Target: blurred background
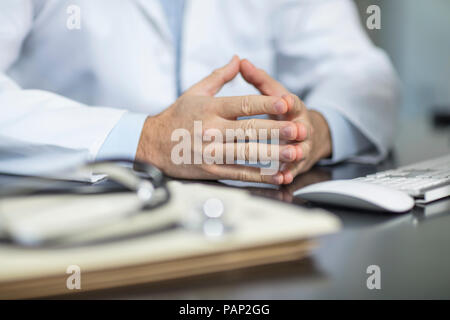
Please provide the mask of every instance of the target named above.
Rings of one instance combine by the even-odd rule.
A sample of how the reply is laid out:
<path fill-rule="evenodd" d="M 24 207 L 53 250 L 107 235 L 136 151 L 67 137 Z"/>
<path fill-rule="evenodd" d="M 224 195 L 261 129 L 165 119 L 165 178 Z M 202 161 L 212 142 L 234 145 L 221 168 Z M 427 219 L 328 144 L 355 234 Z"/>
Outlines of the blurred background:
<path fill-rule="evenodd" d="M 450 0 L 354 0 L 360 11 L 361 18 L 364 26 L 368 17 L 367 8 L 371 5 L 378 5 L 381 10 L 381 30 L 367 30 L 370 36 L 375 44 L 387 51 L 393 62 L 403 84 L 403 97 L 395 145 L 397 164 L 407 164 L 426 159 L 432 154 L 447 154 L 450 149 L 450 132 L 448 122 L 450 114 Z M 430 137 L 433 143 L 424 144 L 417 141 L 423 141 L 423 136 Z M 439 124 L 442 119 L 446 119 L 444 125 Z"/>
<path fill-rule="evenodd" d="M 390 55 L 404 85 L 404 98 L 402 112 L 402 116 L 411 116 L 428 111 L 435 106 L 450 106 L 450 0 L 355 0 L 360 10 L 364 26 L 368 15 L 366 11 L 369 6 L 375 4 L 381 8 L 381 29 L 368 31 L 375 44 L 386 50 Z"/>

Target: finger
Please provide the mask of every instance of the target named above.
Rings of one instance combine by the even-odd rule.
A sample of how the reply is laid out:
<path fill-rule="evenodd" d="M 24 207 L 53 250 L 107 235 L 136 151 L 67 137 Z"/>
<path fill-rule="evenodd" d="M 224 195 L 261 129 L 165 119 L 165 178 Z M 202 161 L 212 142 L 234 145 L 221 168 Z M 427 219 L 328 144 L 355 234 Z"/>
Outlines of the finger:
<path fill-rule="evenodd" d="M 192 95 L 200 95 L 213 96 L 228 82 L 235 78 L 238 73 L 239 73 L 240 59 L 235 55 L 228 64 L 222 67 L 215 70 L 208 76 L 187 90 L 185 94 Z"/>
<path fill-rule="evenodd" d="M 251 62 L 244 58 L 240 63 L 240 71 L 244 79 L 249 83 L 256 87 L 261 93 L 265 95 L 276 96 L 280 97 L 285 94 L 289 93 L 287 89 L 277 81 L 267 74 L 264 70 L 256 68 Z"/>
<path fill-rule="evenodd" d="M 298 131 L 299 124 L 294 122 L 252 118 L 243 120 L 229 121 L 225 123 L 225 127 L 224 134 L 227 142 L 231 142 L 237 140 L 273 139 L 290 140 L 296 140 L 299 135 L 297 129 Z M 239 137 L 243 135 L 245 136 L 243 138 Z M 227 129 L 233 129 L 228 131 Z"/>
<path fill-rule="evenodd" d="M 288 90 L 280 83 L 274 79 L 263 70 L 255 67 L 251 62 L 246 59 L 243 59 L 240 64 L 240 71 L 244 79 L 251 84 L 257 88 L 262 94 L 267 95 L 274 96 L 283 97 L 288 104 L 289 114 L 299 114 L 306 109 L 303 103 L 296 95 L 290 94 Z"/>
<path fill-rule="evenodd" d="M 242 161 L 263 162 L 274 161 L 291 162 L 295 161 L 297 156 L 295 147 L 290 145 L 280 145 L 251 142 L 246 143 L 242 142 L 235 143 L 226 143 L 223 145 L 226 152 L 226 158 L 231 159 L 233 155 L 234 161 Z M 229 151 L 232 150 L 233 153 L 230 157 Z"/>
<path fill-rule="evenodd" d="M 301 119 L 299 119 L 294 122 L 296 126 L 296 131 L 297 135 L 294 140 L 300 141 L 304 141 L 313 135 L 311 134 L 312 129 L 311 125 L 305 121 L 304 121 Z"/>
<path fill-rule="evenodd" d="M 297 96 L 289 93 L 287 94 L 282 95 L 283 100 L 287 103 L 288 109 L 287 116 L 290 117 L 296 117 L 302 114 L 307 112 L 307 109 L 305 105 L 301 99 Z"/>
<path fill-rule="evenodd" d="M 292 183 L 297 176 L 303 173 L 307 172 L 313 167 L 314 163 L 310 161 L 305 161 L 297 164 L 298 165 L 286 164 L 289 166 L 293 166 L 287 171 L 282 173 L 283 177 L 283 184 L 288 184 Z"/>
<path fill-rule="evenodd" d="M 310 146 L 309 142 L 301 142 L 303 143 L 288 144 L 286 145 L 292 146 L 295 150 L 295 161 L 298 162 L 304 160 L 308 158 L 310 153 Z"/>
<path fill-rule="evenodd" d="M 251 182 L 265 183 L 279 185 L 283 183 L 283 175 L 279 172 L 273 175 L 268 175 L 262 174 L 260 168 L 238 165 L 212 165 L 208 171 L 216 175 L 218 179 L 223 179 L 238 180 L 242 181 Z"/>
<path fill-rule="evenodd" d="M 211 164 L 215 163 L 220 164 L 233 164 L 237 161 L 262 162 L 279 161 L 286 163 L 296 161 L 297 157 L 297 151 L 295 146 L 291 145 L 282 145 L 266 143 L 252 142 L 236 142 L 218 143 L 214 142 L 205 146 L 203 154 L 204 159 L 207 164 Z"/>
<path fill-rule="evenodd" d="M 296 147 L 297 153 L 297 158 L 296 162 L 286 163 L 282 169 L 282 173 L 284 178 L 283 181 L 284 184 L 290 184 L 297 175 L 311 168 L 312 164 L 309 160 L 310 150 L 310 144 L 306 142 L 298 144 Z"/>
<path fill-rule="evenodd" d="M 215 99 L 219 114 L 223 117 L 229 119 L 236 119 L 237 117 L 258 115 L 265 114 L 278 115 L 286 113 L 288 111 L 288 107 L 286 101 L 277 97 L 264 96 L 260 95 L 250 95 L 248 96 L 226 97 L 220 97 Z"/>

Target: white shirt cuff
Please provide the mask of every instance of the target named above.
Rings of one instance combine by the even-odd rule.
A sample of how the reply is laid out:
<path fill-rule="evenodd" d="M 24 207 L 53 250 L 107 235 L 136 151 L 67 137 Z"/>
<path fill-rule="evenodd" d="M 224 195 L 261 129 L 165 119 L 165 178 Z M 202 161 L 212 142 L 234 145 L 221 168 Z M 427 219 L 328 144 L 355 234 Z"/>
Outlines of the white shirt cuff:
<path fill-rule="evenodd" d="M 120 119 L 119 121 L 110 133 L 101 147 L 97 155 L 97 160 L 117 158 L 134 160 L 144 123 L 148 116 L 145 114 L 126 112 Z"/>

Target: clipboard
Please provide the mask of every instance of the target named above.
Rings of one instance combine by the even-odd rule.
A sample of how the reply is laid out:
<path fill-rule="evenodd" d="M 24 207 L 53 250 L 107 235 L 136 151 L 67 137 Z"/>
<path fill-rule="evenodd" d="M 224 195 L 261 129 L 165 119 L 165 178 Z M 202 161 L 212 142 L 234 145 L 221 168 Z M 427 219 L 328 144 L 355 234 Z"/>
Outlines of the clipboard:
<path fill-rule="evenodd" d="M 97 230 L 81 234 L 67 242 L 53 247 L 31 248 L 20 247 L 0 242 L 0 299 L 34 298 L 162 281 L 219 272 L 260 265 L 297 260 L 307 255 L 315 245 L 314 238 L 337 231 L 340 227 L 340 219 L 321 209 L 307 209 L 272 200 L 252 196 L 243 190 L 197 184 L 182 184 L 175 181 L 168 184 L 173 196 L 168 205 L 148 212 L 139 214 Z M 210 237 L 195 229 L 177 226 L 158 232 L 141 233 L 155 221 L 167 219 L 182 219 L 190 215 L 192 210 L 206 198 L 219 198 L 224 201 L 226 213 L 224 221 L 228 230 L 218 237 Z M 70 290 L 67 286 L 67 280 L 71 274 L 66 273 L 68 267 L 76 264 L 80 269 L 81 290 Z M 106 237 L 112 239 L 114 235 L 121 240 L 102 242 L 98 240 Z M 122 237 L 131 234 L 133 230 L 138 236 Z"/>

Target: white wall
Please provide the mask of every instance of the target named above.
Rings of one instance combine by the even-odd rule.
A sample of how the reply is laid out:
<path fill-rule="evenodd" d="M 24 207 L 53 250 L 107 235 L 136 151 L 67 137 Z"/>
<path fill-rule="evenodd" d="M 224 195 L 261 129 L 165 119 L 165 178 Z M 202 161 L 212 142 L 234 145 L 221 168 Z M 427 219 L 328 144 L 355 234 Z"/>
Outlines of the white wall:
<path fill-rule="evenodd" d="M 366 8 L 373 3 L 381 7 L 381 15 L 382 25 L 381 30 L 372 31 L 368 33 L 377 45 L 385 49 L 391 57 L 404 85 L 404 103 L 402 111 L 403 116 L 416 115 L 423 112 L 437 104 L 450 106 L 450 0 L 355 0 L 359 7 L 363 21 L 367 17 Z"/>

